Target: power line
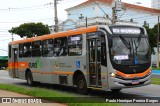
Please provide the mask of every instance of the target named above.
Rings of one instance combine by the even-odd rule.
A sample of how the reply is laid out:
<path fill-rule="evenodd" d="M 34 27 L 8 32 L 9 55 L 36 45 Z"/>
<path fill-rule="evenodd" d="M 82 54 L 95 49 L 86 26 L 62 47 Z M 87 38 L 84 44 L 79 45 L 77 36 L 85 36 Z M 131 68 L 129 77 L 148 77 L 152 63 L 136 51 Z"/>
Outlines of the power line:
<path fill-rule="evenodd" d="M 25 21 L 21 21 L 9 22 L 0 22 L 1 23 L 14 23 L 27 22 L 36 21 L 49 20 L 53 20 L 53 18 L 45 18 L 45 19 L 33 20 Z"/>
<path fill-rule="evenodd" d="M 130 20 L 130 19 L 141 19 L 141 18 L 144 18 L 146 19 L 151 17 L 151 18 L 156 16 L 151 16 L 151 14 L 147 14 L 143 16 L 139 16 L 139 17 L 133 17 L 132 15 L 131 16 L 124 17 L 124 19 L 126 19 L 126 20 Z M 132 16 L 132 17 L 131 17 Z M 129 18 L 128 18 L 129 17 Z"/>
<path fill-rule="evenodd" d="M 146 19 L 151 18 L 157 18 L 154 16 L 147 16 L 149 17 L 145 16 L 139 16 L 141 17 L 136 17 L 131 19 L 139 19 L 144 18 Z M 125 19 L 128 20 L 130 19 Z"/>
<path fill-rule="evenodd" d="M 67 3 L 76 2 L 80 0 L 68 0 L 66 1 L 61 2 L 63 3 Z"/>
<path fill-rule="evenodd" d="M 145 13 L 146 15 L 145 16 L 141 16 L 141 17 L 136 17 L 135 18 L 133 16 L 137 16 L 137 14 L 133 14 L 131 15 L 131 14 L 124 14 L 124 15 L 127 15 L 127 17 L 131 17 L 133 19 L 141 18 L 141 17 L 147 17 L 152 15 L 152 16 L 154 15 L 157 16 L 157 14 L 156 13 L 154 13 L 154 10 L 153 13 L 150 14 L 150 13 L 147 13 L 147 12 Z M 126 16 L 125 16 L 126 19 Z M 144 13 L 143 14 L 144 14 Z M 131 17 L 132 16 L 132 17 Z"/>
<path fill-rule="evenodd" d="M 43 9 L 39 7 L 44 7 L 54 4 L 52 3 L 48 3 L 43 5 L 38 5 L 25 7 L 17 7 L 19 8 L 15 7 L 17 8 L 12 7 L 0 9 L 1 13 L 3 11 L 7 11 L 18 10 L 22 10 L 20 11 L 25 10 L 29 10 L 27 9 L 32 10 L 33 10 L 37 8 L 39 9 Z M 53 6 L 52 5 L 52 7 L 53 7 Z"/>
<path fill-rule="evenodd" d="M 124 15 L 126 15 L 124 14 L 128 11 L 124 11 L 118 18 L 119 19 Z M 133 8 L 133 6 L 129 6 L 131 7 L 125 7 L 127 8 L 130 9 L 128 8 Z M 129 16 L 133 16 L 138 14 L 136 14 L 130 15 L 129 13 Z M 150 4 L 152 3 L 147 3 Z M 159 3 L 158 6 L 160 5 Z M 155 6 L 157 5 L 152 5 Z M 150 8 L 153 9 L 155 8 Z M 133 3 L 132 5 L 134 5 Z M 129 3 L 128 2 L 128 4 L 129 4 Z M 154 10 L 153 11 L 154 13 Z M 149 13 L 148 12 L 148 14 L 149 14 Z"/>
<path fill-rule="evenodd" d="M 12 12 L 15 11 L 20 11 L 33 10 L 43 9 L 45 8 L 36 8 L 32 9 L 26 9 L 20 10 L 22 9 L 14 10 L 9 10 L 9 12 L 12 11 Z M 49 6 L 51 7 L 47 7 L 49 8 L 53 8 L 53 6 Z M 1 12 L 7 12 L 5 11 L 0 11 Z M 47 8 L 46 7 L 46 9 L 47 9 Z"/>
<path fill-rule="evenodd" d="M 113 21 L 109 18 L 108 13 L 107 15 L 106 12 L 101 8 L 97 2 L 94 2 L 103 13 L 107 16 L 108 16 L 109 20 L 110 19 L 110 21 Z"/>
<path fill-rule="evenodd" d="M 1 41 L 11 40 L 12 38 L 8 39 L 6 39 L 0 40 Z"/>
<path fill-rule="evenodd" d="M 143 5 L 138 5 L 138 6 L 143 6 L 143 7 L 146 7 L 146 6 L 144 6 L 144 5 L 151 5 L 152 6 L 152 3 L 145 3 L 145 4 L 143 3 Z M 159 6 L 160 5 L 160 3 L 157 4 L 154 4 L 153 6 Z M 127 3 L 127 4 L 131 4 L 131 3 Z M 123 3 L 126 3 L 126 2 L 123 2 Z M 132 3 L 132 5 L 134 4 Z M 148 6 L 147 7 L 148 7 Z"/>
<path fill-rule="evenodd" d="M 8 50 L 2 49 L 0 49 L 1 51 L 5 51 L 8 52 Z"/>

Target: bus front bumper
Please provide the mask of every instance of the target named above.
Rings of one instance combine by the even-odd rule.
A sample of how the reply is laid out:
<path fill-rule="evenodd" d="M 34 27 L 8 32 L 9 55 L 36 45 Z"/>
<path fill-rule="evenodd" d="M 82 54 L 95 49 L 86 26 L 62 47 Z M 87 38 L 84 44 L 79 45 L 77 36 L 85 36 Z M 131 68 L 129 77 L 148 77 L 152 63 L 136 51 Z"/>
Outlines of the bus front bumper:
<path fill-rule="evenodd" d="M 143 78 L 137 79 L 122 79 L 114 77 L 110 77 L 108 83 L 109 81 L 109 88 L 112 89 L 119 89 L 126 88 L 137 87 L 146 85 L 150 84 L 151 80 L 151 74 Z"/>

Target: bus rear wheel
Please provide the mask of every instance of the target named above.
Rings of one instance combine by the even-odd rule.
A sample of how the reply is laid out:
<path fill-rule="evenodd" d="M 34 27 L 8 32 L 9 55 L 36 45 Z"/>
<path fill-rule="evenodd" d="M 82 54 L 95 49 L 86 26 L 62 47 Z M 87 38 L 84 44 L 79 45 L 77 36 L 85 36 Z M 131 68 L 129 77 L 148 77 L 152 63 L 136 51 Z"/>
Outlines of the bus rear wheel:
<path fill-rule="evenodd" d="M 30 86 L 33 86 L 34 85 L 33 76 L 32 78 L 32 74 L 29 70 L 26 75 L 27 84 Z"/>
<path fill-rule="evenodd" d="M 87 84 L 84 76 L 82 74 L 78 76 L 76 82 L 77 87 L 77 91 L 82 94 L 87 94 L 88 92 Z"/>

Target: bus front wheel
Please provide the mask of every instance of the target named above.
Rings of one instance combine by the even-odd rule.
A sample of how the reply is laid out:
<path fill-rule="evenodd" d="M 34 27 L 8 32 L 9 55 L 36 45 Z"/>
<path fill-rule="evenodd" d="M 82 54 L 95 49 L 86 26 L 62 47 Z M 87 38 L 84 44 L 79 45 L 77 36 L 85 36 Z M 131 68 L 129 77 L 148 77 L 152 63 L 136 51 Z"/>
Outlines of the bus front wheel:
<path fill-rule="evenodd" d="M 82 94 L 87 94 L 88 92 L 87 84 L 84 76 L 82 74 L 78 76 L 76 82 L 77 87 L 77 91 Z"/>
<path fill-rule="evenodd" d="M 27 84 L 30 86 L 34 86 L 32 85 L 34 84 L 32 74 L 29 70 L 26 75 Z"/>

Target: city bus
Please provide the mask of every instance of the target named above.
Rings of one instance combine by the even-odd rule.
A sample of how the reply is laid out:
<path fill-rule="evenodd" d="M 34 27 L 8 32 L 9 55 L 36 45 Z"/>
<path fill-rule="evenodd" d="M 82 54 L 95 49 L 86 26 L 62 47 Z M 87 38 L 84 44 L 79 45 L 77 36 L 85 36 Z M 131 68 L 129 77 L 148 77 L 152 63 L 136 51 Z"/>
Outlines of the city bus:
<path fill-rule="evenodd" d="M 9 75 L 14 78 L 22 79 L 26 80 L 27 84 L 31 86 L 35 84 L 36 82 L 52 84 L 57 84 L 76 87 L 79 93 L 87 93 L 89 89 L 94 89 L 108 91 L 112 91 L 117 92 L 124 88 L 138 87 L 150 84 L 151 70 L 151 55 L 149 41 L 147 33 L 145 28 L 136 26 L 122 25 L 98 25 L 94 26 L 90 26 L 61 32 L 40 36 L 14 41 L 9 43 L 9 56 L 8 63 Z"/>

